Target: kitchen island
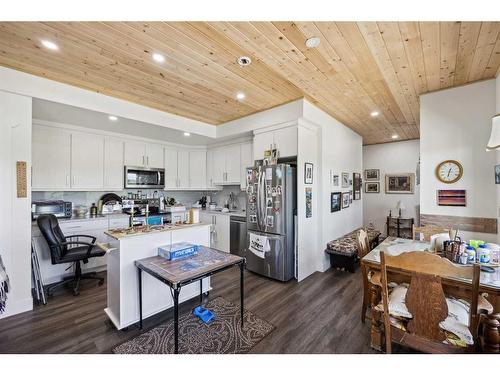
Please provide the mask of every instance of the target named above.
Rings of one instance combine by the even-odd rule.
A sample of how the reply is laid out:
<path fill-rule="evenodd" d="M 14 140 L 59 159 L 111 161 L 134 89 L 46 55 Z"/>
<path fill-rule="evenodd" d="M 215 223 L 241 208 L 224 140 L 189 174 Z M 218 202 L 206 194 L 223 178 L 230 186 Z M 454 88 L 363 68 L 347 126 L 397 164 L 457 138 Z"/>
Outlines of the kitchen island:
<path fill-rule="evenodd" d="M 153 226 L 146 228 L 108 230 L 104 233 L 112 240 L 108 243 L 107 278 L 107 304 L 106 313 L 117 329 L 123 329 L 139 321 L 138 284 L 138 272 L 134 261 L 157 255 L 158 247 L 183 241 L 205 246 L 210 246 L 210 225 L 204 224 L 179 224 L 176 225 Z M 142 310 L 144 318 L 154 315 L 173 306 L 173 298 L 161 282 L 149 275 L 144 275 L 142 282 L 142 297 L 143 303 Z M 180 302 L 190 299 L 199 295 L 200 291 L 199 283 L 194 283 L 183 288 L 179 296 Z M 204 293 L 210 289 L 210 278 L 205 278 L 201 287 Z"/>

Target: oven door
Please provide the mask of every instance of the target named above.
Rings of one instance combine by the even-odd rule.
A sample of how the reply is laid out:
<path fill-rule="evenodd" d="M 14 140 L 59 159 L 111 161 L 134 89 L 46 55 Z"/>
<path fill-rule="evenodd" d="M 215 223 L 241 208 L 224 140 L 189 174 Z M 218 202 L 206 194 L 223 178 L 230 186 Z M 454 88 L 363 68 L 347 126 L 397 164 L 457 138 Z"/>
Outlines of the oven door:
<path fill-rule="evenodd" d="M 153 168 L 132 167 L 126 166 L 124 175 L 125 181 L 125 188 L 149 188 L 162 189 L 165 187 L 164 183 L 165 169 Z"/>

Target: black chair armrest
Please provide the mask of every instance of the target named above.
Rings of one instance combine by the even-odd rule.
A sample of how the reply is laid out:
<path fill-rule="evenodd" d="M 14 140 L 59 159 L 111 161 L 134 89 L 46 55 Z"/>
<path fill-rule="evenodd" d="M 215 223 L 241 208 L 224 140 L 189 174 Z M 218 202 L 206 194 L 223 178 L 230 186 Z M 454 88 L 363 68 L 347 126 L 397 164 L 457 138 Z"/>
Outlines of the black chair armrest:
<path fill-rule="evenodd" d="M 68 236 L 65 236 L 65 239 L 68 239 L 80 237 L 88 238 L 92 239 L 92 242 L 90 243 L 94 244 L 96 242 L 97 238 L 93 236 L 87 235 L 72 235 Z"/>

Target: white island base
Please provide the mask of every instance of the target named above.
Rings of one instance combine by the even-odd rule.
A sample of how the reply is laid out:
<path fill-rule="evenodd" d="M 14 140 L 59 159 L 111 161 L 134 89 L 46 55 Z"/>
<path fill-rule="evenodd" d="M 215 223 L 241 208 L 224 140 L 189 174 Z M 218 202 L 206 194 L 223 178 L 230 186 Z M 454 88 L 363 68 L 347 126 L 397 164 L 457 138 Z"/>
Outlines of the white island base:
<path fill-rule="evenodd" d="M 134 263 L 136 260 L 158 255 L 158 246 L 181 242 L 187 242 L 210 247 L 210 225 L 202 224 L 194 224 L 192 225 L 182 225 L 168 230 L 153 232 L 119 236 L 106 232 L 114 240 L 109 243 L 112 249 L 108 252 L 107 269 L 107 304 L 106 313 L 117 329 L 123 329 L 139 321 L 138 270 Z M 147 274 L 143 272 L 142 288 L 143 310 L 143 319 L 174 306 L 170 287 Z M 200 283 L 196 282 L 182 287 L 178 301 L 182 302 L 200 295 Z M 210 278 L 205 278 L 203 282 L 203 293 L 210 291 Z"/>

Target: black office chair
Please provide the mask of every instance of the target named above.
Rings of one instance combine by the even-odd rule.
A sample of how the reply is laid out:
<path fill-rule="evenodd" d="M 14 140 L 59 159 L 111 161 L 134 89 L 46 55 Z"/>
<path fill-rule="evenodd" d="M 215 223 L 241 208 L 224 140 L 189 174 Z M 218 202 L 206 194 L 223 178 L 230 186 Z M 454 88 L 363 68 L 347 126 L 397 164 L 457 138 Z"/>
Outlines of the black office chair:
<path fill-rule="evenodd" d="M 95 245 L 96 237 L 85 235 L 79 235 L 65 236 L 60 228 L 57 218 L 53 215 L 48 214 L 46 215 L 40 215 L 37 220 L 37 224 L 49 247 L 52 264 L 71 263 L 75 263 L 75 275 L 66 277 L 60 282 L 48 288 L 46 293 L 50 296 L 55 288 L 69 284 L 73 284 L 73 293 L 75 296 L 79 294 L 79 287 L 81 279 L 94 279 L 99 280 L 98 286 L 104 284 L 104 278 L 98 276 L 93 272 L 82 274 L 80 260 L 87 264 L 89 258 L 103 256 L 106 252 Z M 79 240 L 81 237 L 88 241 Z"/>

